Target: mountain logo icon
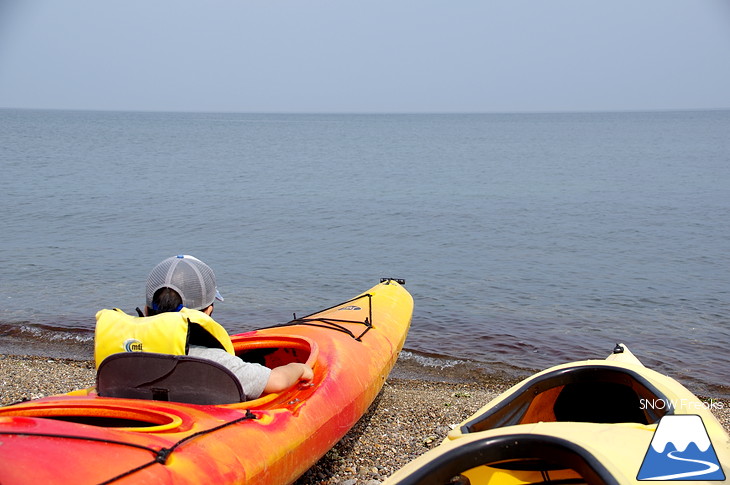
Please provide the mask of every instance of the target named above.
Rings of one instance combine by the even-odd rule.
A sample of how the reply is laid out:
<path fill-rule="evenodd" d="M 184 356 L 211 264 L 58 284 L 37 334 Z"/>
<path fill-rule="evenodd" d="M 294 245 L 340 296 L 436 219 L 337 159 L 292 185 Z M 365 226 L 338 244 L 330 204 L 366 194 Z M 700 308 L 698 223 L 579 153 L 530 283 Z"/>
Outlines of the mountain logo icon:
<path fill-rule="evenodd" d="M 697 415 L 666 415 L 660 420 L 637 476 L 637 480 L 653 480 L 657 481 L 680 480 L 690 480 L 721 481 L 725 480 L 725 475 L 720 464 L 701 417 Z"/>

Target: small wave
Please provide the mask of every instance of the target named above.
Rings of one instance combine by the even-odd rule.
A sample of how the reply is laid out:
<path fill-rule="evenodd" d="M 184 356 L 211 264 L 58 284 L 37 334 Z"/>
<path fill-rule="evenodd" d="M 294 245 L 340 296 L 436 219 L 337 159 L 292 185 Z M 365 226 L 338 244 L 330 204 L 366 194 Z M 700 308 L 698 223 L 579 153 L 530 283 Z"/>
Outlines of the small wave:
<path fill-rule="evenodd" d="M 427 356 L 423 355 L 419 355 L 409 351 L 402 351 L 399 358 L 404 361 L 411 360 L 424 367 L 443 369 L 452 368 L 460 364 L 464 364 L 466 361 L 461 360 Z"/>
<path fill-rule="evenodd" d="M 71 341 L 81 343 L 88 343 L 93 341 L 94 337 L 93 333 L 70 332 L 44 329 L 32 326 L 24 326 L 26 325 L 20 327 L 20 334 L 26 333 L 36 338 L 49 340 L 53 342 L 66 342 Z"/>
<path fill-rule="evenodd" d="M 27 322 L 20 322 L 18 323 L 0 324 L 0 336 L 7 336 L 17 338 L 24 338 L 43 341 L 60 343 L 67 342 L 86 343 L 93 342 L 94 336 L 93 331 L 83 330 L 60 329 L 41 325 L 34 324 Z"/>
<path fill-rule="evenodd" d="M 430 380 L 455 383 L 466 382 L 475 382 L 490 383 L 499 382 L 512 383 L 531 374 L 535 371 L 499 363 L 487 363 L 466 359 L 453 358 L 452 356 L 423 353 L 410 349 L 402 351 L 393 372 L 393 377 L 409 379 Z"/>
<path fill-rule="evenodd" d="M 13 323 L 0 323 L 0 353 L 19 355 L 35 355 L 47 357 L 79 359 L 85 360 L 93 357 L 93 348 L 94 334 L 92 330 L 78 329 L 58 328 L 26 322 L 15 322 Z"/>

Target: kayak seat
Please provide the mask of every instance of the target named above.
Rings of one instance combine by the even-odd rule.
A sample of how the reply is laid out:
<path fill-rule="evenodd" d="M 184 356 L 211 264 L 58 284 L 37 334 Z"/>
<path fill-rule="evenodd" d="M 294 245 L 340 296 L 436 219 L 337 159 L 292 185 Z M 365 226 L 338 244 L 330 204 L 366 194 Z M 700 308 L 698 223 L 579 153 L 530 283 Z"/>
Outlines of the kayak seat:
<path fill-rule="evenodd" d="M 663 415 L 674 412 L 668 404 L 665 409 L 654 409 L 641 404 L 647 400 L 659 400 L 670 404 L 670 399 L 642 374 L 634 370 L 602 364 L 589 364 L 557 369 L 536 375 L 524 381 L 504 399 L 475 416 L 460 427 L 463 434 L 508 426 L 544 422 L 638 423 L 646 425 L 658 422 Z"/>
<path fill-rule="evenodd" d="M 557 421 L 564 422 L 620 423 L 627 422 L 645 424 L 650 424 L 642 410 L 641 399 L 634 389 L 620 383 L 612 382 L 575 382 L 565 385 L 555 401 L 553 409 Z"/>
<path fill-rule="evenodd" d="M 200 405 L 237 403 L 245 400 L 245 394 L 239 381 L 229 369 L 215 362 L 195 357 L 141 352 L 123 352 L 110 355 L 100 365 L 97 371 L 96 388 L 99 396 L 108 397 L 180 402 Z"/>

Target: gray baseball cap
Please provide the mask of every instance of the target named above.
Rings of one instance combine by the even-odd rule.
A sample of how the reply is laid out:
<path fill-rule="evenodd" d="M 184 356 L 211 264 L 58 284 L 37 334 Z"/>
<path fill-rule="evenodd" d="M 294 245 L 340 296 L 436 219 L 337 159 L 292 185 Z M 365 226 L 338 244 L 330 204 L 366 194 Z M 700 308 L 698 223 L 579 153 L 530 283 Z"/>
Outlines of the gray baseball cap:
<path fill-rule="evenodd" d="M 154 295 L 161 288 L 171 288 L 181 296 L 184 307 L 199 310 L 206 308 L 216 300 L 224 301 L 216 287 L 216 281 L 214 273 L 210 267 L 195 257 L 188 255 L 178 255 L 166 259 L 157 265 L 148 276 L 146 288 L 146 305 L 151 308 Z"/>

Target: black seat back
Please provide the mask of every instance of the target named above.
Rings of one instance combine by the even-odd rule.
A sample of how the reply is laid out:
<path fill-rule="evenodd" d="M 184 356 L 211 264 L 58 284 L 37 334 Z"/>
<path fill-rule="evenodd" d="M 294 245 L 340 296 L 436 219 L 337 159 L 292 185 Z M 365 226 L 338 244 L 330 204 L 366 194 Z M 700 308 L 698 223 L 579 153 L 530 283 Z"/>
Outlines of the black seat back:
<path fill-rule="evenodd" d="M 170 401 L 204 405 L 211 404 L 227 404 L 245 401 L 245 395 L 239 381 L 229 369 L 215 362 L 194 357 L 140 352 L 124 352 L 110 355 L 102 362 L 97 371 L 96 387 L 99 396 L 110 397 Z"/>

